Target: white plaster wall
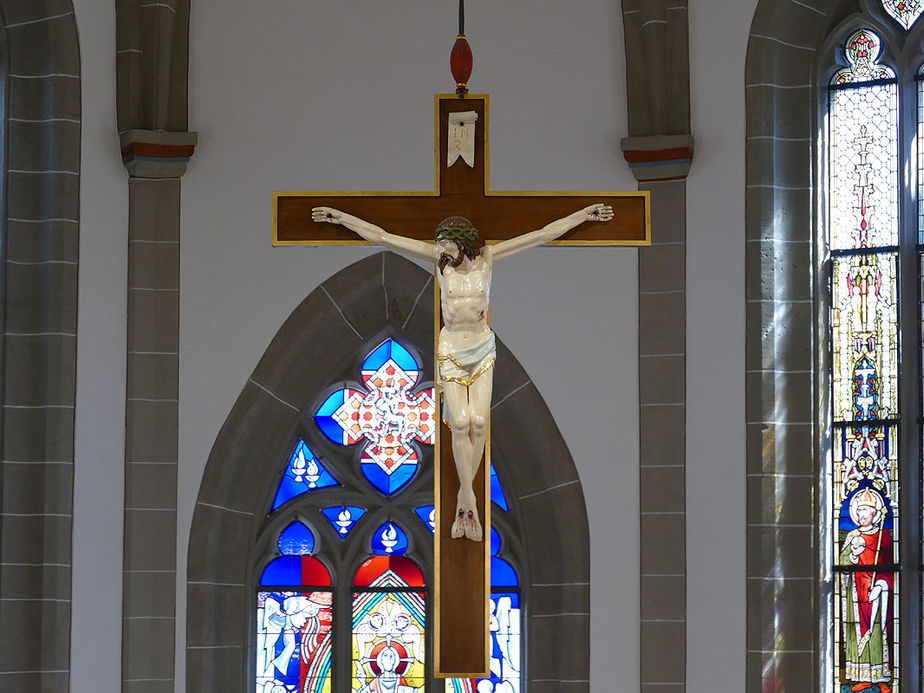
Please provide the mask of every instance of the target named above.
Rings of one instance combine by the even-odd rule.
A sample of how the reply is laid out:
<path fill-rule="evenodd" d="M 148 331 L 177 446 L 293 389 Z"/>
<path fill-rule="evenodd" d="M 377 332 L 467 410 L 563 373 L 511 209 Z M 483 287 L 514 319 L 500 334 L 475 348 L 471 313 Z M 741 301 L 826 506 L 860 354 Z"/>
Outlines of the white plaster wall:
<path fill-rule="evenodd" d="M 744 70 L 747 40 L 756 0 L 712 0 L 706 3 L 690 2 L 692 129 L 697 144 L 687 190 L 688 202 L 687 427 L 688 691 L 735 693 L 745 690 L 745 508 L 744 347 Z"/>
<path fill-rule="evenodd" d="M 188 532 L 202 471 L 219 428 L 273 334 L 301 299 L 334 272 L 368 253 L 368 248 L 271 248 L 271 195 L 273 190 L 349 189 L 431 189 L 433 184 L 433 94 L 454 88 L 447 62 L 456 27 L 455 4 L 423 0 L 308 3 L 292 0 L 262 3 L 201 0 L 193 5 L 190 124 L 201 134 L 197 153 L 183 181 L 179 584 L 183 596 Z M 592 537 L 592 680 L 606 689 L 632 690 L 638 682 L 637 471 L 637 286 L 635 249 L 538 249 L 497 267 L 492 318 L 500 336 L 520 359 L 546 399 L 576 460 L 587 498 Z M 619 4 L 601 0 L 533 4 L 523 0 L 501 4 L 469 3 L 466 29 L 476 58 L 471 90 L 492 93 L 492 184 L 495 189 L 635 189 L 635 183 L 622 160 L 617 143 L 625 135 L 624 62 Z M 181 604 L 178 637 L 178 682 L 183 682 L 183 609 Z"/>
<path fill-rule="evenodd" d="M 81 59 L 82 118 L 80 260 L 78 318 L 77 400 L 75 431 L 75 467 L 73 545 L 73 605 L 71 671 L 71 692 L 120 691 L 122 532 L 123 526 L 127 271 L 127 174 L 121 162 L 115 114 L 115 4 L 93 0 L 75 0 Z"/>

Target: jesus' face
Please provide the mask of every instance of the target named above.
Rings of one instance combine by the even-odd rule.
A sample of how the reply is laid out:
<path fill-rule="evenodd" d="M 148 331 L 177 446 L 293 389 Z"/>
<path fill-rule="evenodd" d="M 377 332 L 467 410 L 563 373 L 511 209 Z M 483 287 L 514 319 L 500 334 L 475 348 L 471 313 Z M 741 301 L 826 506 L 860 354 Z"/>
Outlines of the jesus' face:
<path fill-rule="evenodd" d="M 442 239 L 437 243 L 441 249 L 442 253 L 449 255 L 449 256 L 454 259 L 460 254 L 460 249 L 454 241 L 450 239 Z"/>

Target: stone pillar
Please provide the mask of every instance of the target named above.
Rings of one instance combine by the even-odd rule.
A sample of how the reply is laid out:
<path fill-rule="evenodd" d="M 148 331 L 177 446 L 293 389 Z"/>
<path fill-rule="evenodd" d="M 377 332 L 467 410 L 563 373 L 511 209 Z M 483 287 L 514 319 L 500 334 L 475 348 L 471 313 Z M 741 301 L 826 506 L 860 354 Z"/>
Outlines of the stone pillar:
<path fill-rule="evenodd" d="M 129 173 L 129 225 L 125 485 L 123 581 L 122 692 L 173 693 L 175 686 L 176 525 L 177 481 L 180 203 L 180 180 L 197 142 L 196 134 L 187 131 L 188 0 L 164 0 L 154 3 L 131 0 L 117 0 L 117 106 L 123 162 Z"/>
<path fill-rule="evenodd" d="M 70 629 L 72 609 L 72 532 L 77 311 L 80 148 L 80 66 L 77 28 L 71 0 L 0 0 L 0 78 L 5 82 L 0 94 L 0 138 L 4 141 L 0 236 L 0 481 L 0 691 L 15 693 L 30 691 L 68 692 L 70 673 Z"/>
<path fill-rule="evenodd" d="M 686 534 L 685 511 L 686 327 L 686 179 L 694 153 L 689 123 L 689 76 L 687 0 L 623 0 L 627 71 L 629 135 L 622 142 L 623 154 L 641 189 L 651 192 L 652 246 L 639 249 L 640 542 L 640 693 L 683 693 L 686 688 Z"/>

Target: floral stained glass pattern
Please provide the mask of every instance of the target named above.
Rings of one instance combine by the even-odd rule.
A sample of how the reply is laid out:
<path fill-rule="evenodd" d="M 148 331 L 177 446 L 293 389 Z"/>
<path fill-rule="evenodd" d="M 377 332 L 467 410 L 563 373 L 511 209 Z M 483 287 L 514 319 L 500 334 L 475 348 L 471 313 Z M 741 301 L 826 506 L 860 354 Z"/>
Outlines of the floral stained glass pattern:
<path fill-rule="evenodd" d="M 303 440 L 299 440 L 291 456 L 282 479 L 278 487 L 273 503 L 272 509 L 276 510 L 293 498 L 315 489 L 339 485 L 337 481 L 325 468 Z"/>
<path fill-rule="evenodd" d="M 415 393 L 413 389 L 419 380 L 420 367 L 409 352 L 396 341 L 388 339 L 371 352 L 362 363 L 361 375 L 365 391 L 347 386 L 331 394 L 317 410 L 315 420 L 322 432 L 332 441 L 341 445 L 351 445 L 365 441 L 361 456 L 361 467 L 364 475 L 374 486 L 387 495 L 393 494 L 410 481 L 418 467 L 418 455 L 413 442 L 430 445 L 435 442 L 436 426 L 433 387 Z"/>
<path fill-rule="evenodd" d="M 924 11 L 924 2 L 921 0 L 882 0 L 881 4 L 888 14 L 894 18 L 903 28 L 907 30 L 911 27 Z"/>

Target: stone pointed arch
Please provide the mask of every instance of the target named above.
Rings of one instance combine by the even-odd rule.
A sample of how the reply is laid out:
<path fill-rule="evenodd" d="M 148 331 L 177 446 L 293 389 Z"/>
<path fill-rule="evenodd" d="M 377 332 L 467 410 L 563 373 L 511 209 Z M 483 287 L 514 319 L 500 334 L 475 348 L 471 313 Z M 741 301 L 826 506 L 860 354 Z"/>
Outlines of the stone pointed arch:
<path fill-rule="evenodd" d="M 375 336 L 387 333 L 404 336 L 416 344 L 425 363 L 433 363 L 433 276 L 400 256 L 388 252 L 374 255 L 338 272 L 305 298 L 279 330 L 239 396 L 218 435 L 205 470 L 193 518 L 188 556 L 187 691 L 248 691 L 253 666 L 250 617 L 254 586 L 253 547 L 264 518 L 282 441 L 287 441 L 296 421 L 315 403 L 317 393 L 353 363 L 357 349 Z M 582 489 L 573 460 L 543 400 L 518 362 L 499 340 L 493 404 L 492 449 L 514 513 L 522 529 L 523 580 L 527 603 L 527 635 L 530 650 L 540 655 L 529 658 L 525 675 L 534 691 L 589 690 L 589 531 Z"/>
<path fill-rule="evenodd" d="M 0 423 L 0 592 L 3 596 L 0 632 L 4 655 L 0 664 L 0 690 L 69 690 L 70 652 L 74 421 L 76 382 L 76 342 L 81 93 L 77 26 L 71 0 L 0 0 L 0 95 L 3 179 L 0 186 L 0 282 L 0 377 L 3 414 Z"/>

